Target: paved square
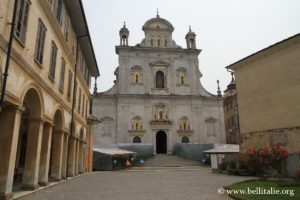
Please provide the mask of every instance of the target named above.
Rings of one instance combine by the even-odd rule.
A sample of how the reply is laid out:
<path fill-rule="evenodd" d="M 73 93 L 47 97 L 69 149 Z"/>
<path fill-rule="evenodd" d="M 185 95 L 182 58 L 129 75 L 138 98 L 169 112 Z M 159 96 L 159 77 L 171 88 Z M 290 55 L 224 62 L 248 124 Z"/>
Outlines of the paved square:
<path fill-rule="evenodd" d="M 177 200 L 196 200 L 231 199 L 226 195 L 221 195 L 217 193 L 218 188 L 229 184 L 247 179 L 250 177 L 242 177 L 211 173 L 211 169 L 207 167 L 199 167 L 197 168 L 193 167 L 167 168 L 148 168 L 144 170 L 123 171 L 103 172 L 97 172 L 89 174 L 85 174 L 71 180 L 37 192 L 33 194 L 21 198 L 21 200 L 97 200 L 101 199 L 106 200 Z"/>

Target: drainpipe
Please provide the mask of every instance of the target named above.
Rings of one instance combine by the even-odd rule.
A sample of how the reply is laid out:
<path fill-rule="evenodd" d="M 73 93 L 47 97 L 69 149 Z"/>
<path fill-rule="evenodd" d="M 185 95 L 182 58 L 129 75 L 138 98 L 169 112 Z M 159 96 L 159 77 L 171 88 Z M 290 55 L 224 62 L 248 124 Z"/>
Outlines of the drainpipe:
<path fill-rule="evenodd" d="M 17 10 L 18 0 L 15 0 L 14 4 L 12 20 L 11 25 L 10 37 L 9 37 L 7 53 L 6 59 L 5 70 L 3 76 L 4 76 L 2 88 L 1 94 L 0 105 L 0 110 L 3 105 L 6 89 L 7 80 L 9 67 L 10 59 L 11 55 L 12 45 L 14 34 L 15 25 Z"/>
<path fill-rule="evenodd" d="M 74 73 L 73 90 L 72 106 L 71 115 L 71 119 L 70 132 L 70 136 L 72 135 L 74 127 L 74 117 L 75 101 L 76 96 L 75 95 L 75 85 L 77 73 L 77 68 L 78 64 L 77 64 L 79 48 L 78 49 L 79 40 L 84 37 L 89 37 L 87 36 L 89 35 L 85 34 L 77 37 L 76 50 L 75 60 L 74 69 Z M 69 152 L 69 148 L 67 152 L 67 156 L 66 175 L 66 181 L 68 176 L 68 172 L 69 166 L 68 168 Z"/>

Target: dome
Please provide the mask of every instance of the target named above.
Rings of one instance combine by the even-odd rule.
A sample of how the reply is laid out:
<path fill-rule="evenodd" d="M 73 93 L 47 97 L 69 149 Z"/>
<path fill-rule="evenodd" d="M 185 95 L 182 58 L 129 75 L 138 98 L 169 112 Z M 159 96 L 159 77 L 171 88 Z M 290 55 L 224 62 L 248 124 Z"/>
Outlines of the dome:
<path fill-rule="evenodd" d="M 158 14 L 156 18 L 148 19 L 150 20 L 146 21 L 142 28 L 143 31 L 152 30 L 162 30 L 166 31 L 173 32 L 174 28 L 172 24 L 168 21 L 165 19 L 159 17 L 159 15 Z"/>

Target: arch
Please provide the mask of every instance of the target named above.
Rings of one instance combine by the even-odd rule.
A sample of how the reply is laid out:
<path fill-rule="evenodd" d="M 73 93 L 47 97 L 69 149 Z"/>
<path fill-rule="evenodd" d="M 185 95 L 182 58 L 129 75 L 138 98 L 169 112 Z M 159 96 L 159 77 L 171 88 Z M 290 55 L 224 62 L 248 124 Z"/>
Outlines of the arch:
<path fill-rule="evenodd" d="M 133 139 L 133 143 L 141 143 L 141 138 L 139 136 L 135 136 Z"/>
<path fill-rule="evenodd" d="M 59 117 L 61 121 L 60 131 L 61 129 L 62 131 L 65 125 L 65 120 L 63 107 L 61 105 L 57 105 L 59 106 L 56 106 L 56 108 L 55 112 L 53 116 L 53 122 L 55 125 L 55 117 L 56 115 L 60 115 Z"/>
<path fill-rule="evenodd" d="M 42 115 L 42 105 L 40 96 L 38 92 L 38 91 L 33 88 L 30 88 L 30 89 L 26 91 L 25 95 L 22 102 L 22 106 L 27 110 L 25 111 L 30 113 L 30 117 L 41 117 Z"/>
<path fill-rule="evenodd" d="M 26 95 L 27 97 L 28 92 L 34 90 L 36 93 L 40 103 L 40 116 L 44 116 L 43 115 L 45 112 L 44 100 L 43 93 L 42 89 L 37 84 L 33 82 L 30 83 L 24 86 L 22 90 L 20 90 L 24 92 L 22 93 L 20 98 L 22 103 L 24 102 Z"/>
<path fill-rule="evenodd" d="M 156 153 L 159 154 L 166 154 L 167 152 L 167 134 L 163 131 L 161 130 L 157 132 L 156 137 Z"/>
<path fill-rule="evenodd" d="M 162 71 L 157 71 L 156 74 L 156 88 L 164 88 L 165 87 L 164 74 Z"/>
<path fill-rule="evenodd" d="M 184 135 L 181 139 L 181 143 L 189 143 L 189 137 L 185 136 Z"/>
<path fill-rule="evenodd" d="M 53 121 L 54 125 L 54 129 L 55 131 L 60 130 L 64 129 L 63 128 L 63 124 L 64 126 L 63 121 L 63 115 L 60 109 L 57 109 L 54 115 Z"/>

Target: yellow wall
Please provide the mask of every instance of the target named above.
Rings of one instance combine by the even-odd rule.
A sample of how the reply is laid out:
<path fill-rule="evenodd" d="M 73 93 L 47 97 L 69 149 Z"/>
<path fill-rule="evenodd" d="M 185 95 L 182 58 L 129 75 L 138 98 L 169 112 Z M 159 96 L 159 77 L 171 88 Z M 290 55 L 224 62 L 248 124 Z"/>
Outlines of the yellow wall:
<path fill-rule="evenodd" d="M 287 143 L 286 147 L 291 151 L 300 151 L 300 133 L 299 129 L 300 123 L 300 61 L 299 57 L 300 53 L 300 34 L 298 36 L 284 42 L 276 45 L 232 66 L 235 72 L 237 87 L 239 115 L 240 119 L 240 128 L 243 139 L 243 147 L 250 146 L 259 146 L 270 145 L 275 140 L 281 138 Z"/>

